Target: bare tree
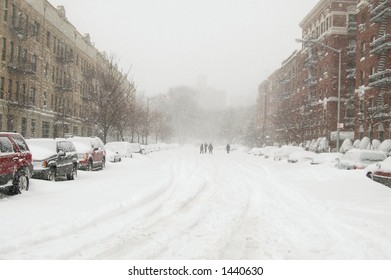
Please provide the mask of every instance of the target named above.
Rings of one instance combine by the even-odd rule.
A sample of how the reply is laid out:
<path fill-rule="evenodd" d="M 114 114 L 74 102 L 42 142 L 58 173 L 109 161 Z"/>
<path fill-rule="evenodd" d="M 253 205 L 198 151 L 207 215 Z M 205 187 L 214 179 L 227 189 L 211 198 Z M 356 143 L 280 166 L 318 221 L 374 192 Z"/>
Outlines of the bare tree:
<path fill-rule="evenodd" d="M 127 104 L 134 92 L 134 85 L 128 81 L 127 77 L 129 72 L 125 74 L 118 70 L 117 62 L 113 56 L 107 57 L 101 56 L 102 61 L 96 70 L 97 89 L 91 99 L 95 106 L 95 122 L 100 129 L 102 134 L 103 141 L 106 142 L 109 133 L 111 129 L 121 126 L 120 124 L 126 117 Z"/>

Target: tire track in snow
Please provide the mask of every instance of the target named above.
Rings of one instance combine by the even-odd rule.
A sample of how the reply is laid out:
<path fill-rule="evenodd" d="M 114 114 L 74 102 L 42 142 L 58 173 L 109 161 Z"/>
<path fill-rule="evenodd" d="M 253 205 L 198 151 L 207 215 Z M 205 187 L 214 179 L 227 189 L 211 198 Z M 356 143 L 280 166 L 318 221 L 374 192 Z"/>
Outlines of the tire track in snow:
<path fill-rule="evenodd" d="M 41 225 L 32 231 L 38 234 L 32 235 L 27 232 L 20 233 L 16 236 L 13 236 L 13 241 L 3 243 L 12 245 L 0 246 L 0 255 L 7 255 L 7 258 L 20 255 L 29 258 L 41 250 L 33 249 L 36 247 L 46 247 L 48 243 L 55 243 L 60 240 L 61 244 L 66 239 L 70 239 L 82 232 L 94 231 L 99 224 L 107 224 L 113 217 L 120 218 L 127 215 L 134 210 L 154 203 L 160 200 L 163 195 L 169 196 L 173 192 L 172 189 L 174 179 L 172 167 L 169 175 L 164 181 L 147 193 L 137 197 L 122 201 L 119 205 L 117 204 L 110 207 L 105 207 L 102 211 L 85 214 L 76 221 L 72 220 L 63 225 L 59 226 L 56 224 L 47 224 Z M 157 209 L 152 211 L 159 211 Z M 90 235 L 94 236 L 95 234 Z"/>

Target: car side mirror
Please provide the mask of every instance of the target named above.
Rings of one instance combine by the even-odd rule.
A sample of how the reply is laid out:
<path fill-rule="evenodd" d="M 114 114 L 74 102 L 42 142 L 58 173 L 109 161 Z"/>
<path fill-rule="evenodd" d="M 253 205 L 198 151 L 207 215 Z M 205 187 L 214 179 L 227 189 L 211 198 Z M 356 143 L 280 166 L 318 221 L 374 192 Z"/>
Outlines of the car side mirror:
<path fill-rule="evenodd" d="M 376 166 L 379 168 L 381 168 L 381 163 L 376 163 Z"/>
<path fill-rule="evenodd" d="M 61 157 L 65 156 L 65 152 L 62 150 L 61 149 L 58 153 L 58 156 L 63 156 Z"/>
<path fill-rule="evenodd" d="M 94 147 L 93 150 L 96 151 L 98 150 L 98 147 Z"/>

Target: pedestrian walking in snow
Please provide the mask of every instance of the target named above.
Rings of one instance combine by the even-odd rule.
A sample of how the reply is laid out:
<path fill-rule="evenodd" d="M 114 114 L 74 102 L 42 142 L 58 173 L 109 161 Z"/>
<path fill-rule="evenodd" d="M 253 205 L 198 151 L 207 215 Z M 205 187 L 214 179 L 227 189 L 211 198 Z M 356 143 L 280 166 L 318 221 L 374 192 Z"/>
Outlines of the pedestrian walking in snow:
<path fill-rule="evenodd" d="M 230 146 L 231 145 L 227 144 L 226 149 L 226 150 L 229 155 L 230 150 Z"/>
<path fill-rule="evenodd" d="M 209 154 L 213 154 L 213 146 L 211 142 L 208 147 L 209 150 Z"/>
<path fill-rule="evenodd" d="M 203 154 L 204 152 L 204 146 L 205 145 L 201 144 L 200 149 L 200 154 Z"/>
<path fill-rule="evenodd" d="M 207 143 L 204 143 L 204 153 L 207 153 L 208 149 L 208 147 Z"/>

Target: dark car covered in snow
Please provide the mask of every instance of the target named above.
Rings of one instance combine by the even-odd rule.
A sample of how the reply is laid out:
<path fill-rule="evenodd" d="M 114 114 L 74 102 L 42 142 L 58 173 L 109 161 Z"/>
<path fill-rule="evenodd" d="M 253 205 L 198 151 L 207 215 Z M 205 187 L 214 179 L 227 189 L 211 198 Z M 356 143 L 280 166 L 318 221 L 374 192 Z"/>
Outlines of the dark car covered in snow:
<path fill-rule="evenodd" d="M 78 167 L 78 159 L 76 150 L 72 142 L 60 138 L 58 139 L 31 139 L 27 140 L 32 153 L 34 169 L 33 172 L 33 178 L 37 178 L 55 181 L 61 177 L 65 177 L 69 180 L 73 180 L 76 175 Z"/>

